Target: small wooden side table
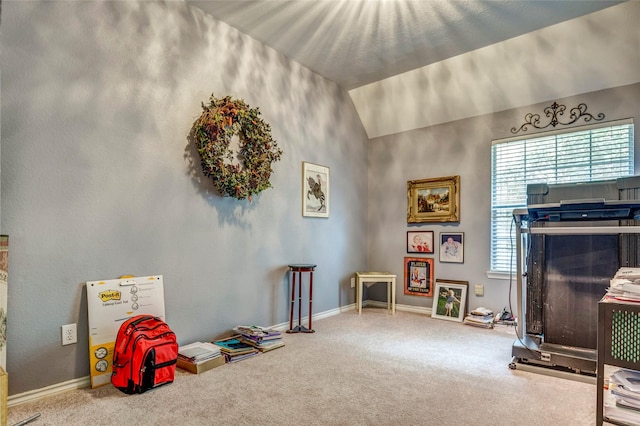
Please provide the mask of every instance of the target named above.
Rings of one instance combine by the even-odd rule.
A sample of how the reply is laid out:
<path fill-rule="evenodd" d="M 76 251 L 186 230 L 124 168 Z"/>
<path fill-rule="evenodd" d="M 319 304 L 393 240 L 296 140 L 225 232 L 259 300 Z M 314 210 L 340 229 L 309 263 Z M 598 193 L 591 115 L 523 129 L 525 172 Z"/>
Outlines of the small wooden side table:
<path fill-rule="evenodd" d="M 289 330 L 285 331 L 288 333 L 314 333 L 312 326 L 312 301 L 313 279 L 313 273 L 316 267 L 314 264 L 290 264 L 288 267 L 292 277 L 290 311 Z M 309 273 L 309 312 L 308 316 L 309 320 L 309 324 L 308 328 L 302 326 L 301 322 L 302 306 L 302 273 L 304 272 Z M 298 278 L 298 326 L 293 327 L 294 312 L 296 285 L 296 274 Z"/>
<path fill-rule="evenodd" d="M 362 308 L 363 286 L 364 283 L 368 283 L 367 286 L 371 285 L 378 282 L 383 282 L 387 283 L 387 309 L 391 309 L 393 315 L 395 314 L 396 296 L 396 275 L 386 272 L 356 272 L 356 305 L 358 314 L 361 314 Z"/>

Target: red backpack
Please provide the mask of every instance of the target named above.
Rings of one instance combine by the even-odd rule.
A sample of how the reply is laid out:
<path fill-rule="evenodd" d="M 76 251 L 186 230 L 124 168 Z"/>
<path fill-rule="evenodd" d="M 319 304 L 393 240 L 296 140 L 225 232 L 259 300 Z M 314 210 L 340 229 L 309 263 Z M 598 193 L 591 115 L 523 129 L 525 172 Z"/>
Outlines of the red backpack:
<path fill-rule="evenodd" d="M 127 320 L 120 326 L 115 343 L 113 359 L 113 369 L 111 379 L 112 384 L 126 394 L 142 393 L 152 388 L 173 382 L 178 354 L 178 346 L 174 332 L 160 318 L 147 315 L 138 315 Z"/>

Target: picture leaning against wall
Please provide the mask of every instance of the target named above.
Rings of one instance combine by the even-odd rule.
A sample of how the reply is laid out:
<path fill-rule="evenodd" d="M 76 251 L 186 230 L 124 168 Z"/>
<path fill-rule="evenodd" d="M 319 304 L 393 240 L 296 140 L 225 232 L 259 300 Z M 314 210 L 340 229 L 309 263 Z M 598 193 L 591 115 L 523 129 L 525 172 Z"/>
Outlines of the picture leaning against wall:
<path fill-rule="evenodd" d="M 435 284 L 435 294 L 433 300 L 432 312 L 431 314 L 432 318 L 437 318 L 452 321 L 462 322 L 466 313 L 466 304 L 468 288 L 468 283 L 465 284 L 461 281 L 456 281 L 457 283 L 438 280 Z"/>

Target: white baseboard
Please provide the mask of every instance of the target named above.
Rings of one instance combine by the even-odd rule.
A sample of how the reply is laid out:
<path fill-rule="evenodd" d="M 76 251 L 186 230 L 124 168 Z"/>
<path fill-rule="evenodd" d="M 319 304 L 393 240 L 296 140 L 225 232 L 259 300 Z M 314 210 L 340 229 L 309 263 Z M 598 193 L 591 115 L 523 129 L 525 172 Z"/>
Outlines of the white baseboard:
<path fill-rule="evenodd" d="M 416 306 L 408 305 L 402 305 L 396 304 L 396 310 L 424 314 L 430 316 L 432 311 L 431 307 Z M 363 302 L 363 307 L 367 306 L 367 305 L 385 308 L 387 307 L 387 302 L 383 301 L 384 302 L 377 301 L 367 300 Z M 355 308 L 355 304 L 349 306 L 352 306 Z"/>
<path fill-rule="evenodd" d="M 7 406 L 11 407 L 30 402 L 67 391 L 90 387 L 90 377 L 86 376 L 80 378 L 74 379 L 42 388 L 14 395 L 9 396 L 7 402 Z M 314 321 L 333 316 L 343 312 L 352 311 L 356 309 L 355 303 L 312 315 Z M 396 310 L 431 315 L 432 308 L 396 304 Z M 363 307 L 370 306 L 383 307 L 387 307 L 387 303 L 385 302 L 367 300 L 363 302 Z M 272 326 L 273 328 L 282 331 L 287 329 L 289 325 L 288 321 Z M 308 316 L 302 318 L 301 323 L 308 324 Z"/>
<path fill-rule="evenodd" d="M 7 406 L 10 407 L 33 401 L 64 392 L 72 390 L 90 387 L 90 377 L 88 376 L 83 377 L 56 384 L 43 388 L 25 392 L 23 393 L 9 396 L 7 402 Z"/>

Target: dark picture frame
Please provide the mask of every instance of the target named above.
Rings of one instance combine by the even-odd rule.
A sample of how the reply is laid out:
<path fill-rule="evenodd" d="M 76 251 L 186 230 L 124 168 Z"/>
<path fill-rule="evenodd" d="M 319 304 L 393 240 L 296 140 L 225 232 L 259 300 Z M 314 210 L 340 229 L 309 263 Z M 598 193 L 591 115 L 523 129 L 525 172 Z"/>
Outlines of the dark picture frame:
<path fill-rule="evenodd" d="M 407 182 L 407 195 L 408 199 L 407 214 L 407 223 L 413 223 L 438 222 L 442 223 L 451 222 L 459 222 L 460 212 L 460 176 L 449 176 L 445 177 L 417 180 L 412 180 Z"/>
<path fill-rule="evenodd" d="M 434 275 L 434 258 L 427 258 L 405 257 L 404 260 L 404 294 L 417 296 L 432 297 L 433 293 Z"/>
<path fill-rule="evenodd" d="M 434 254 L 434 231 L 407 231 L 407 253 L 415 253 Z"/>
<path fill-rule="evenodd" d="M 467 312 L 468 289 L 469 285 L 468 281 L 448 280 L 437 279 L 435 284 L 435 288 L 431 316 L 433 318 L 442 319 L 451 321 L 462 322 Z"/>
<path fill-rule="evenodd" d="M 464 263 L 464 232 L 441 232 L 439 239 L 439 261 L 442 263 Z"/>

